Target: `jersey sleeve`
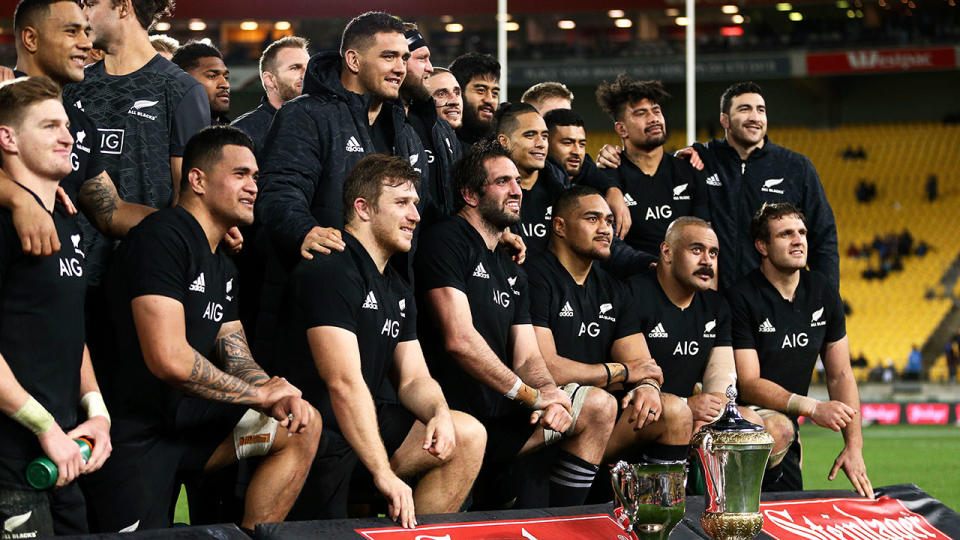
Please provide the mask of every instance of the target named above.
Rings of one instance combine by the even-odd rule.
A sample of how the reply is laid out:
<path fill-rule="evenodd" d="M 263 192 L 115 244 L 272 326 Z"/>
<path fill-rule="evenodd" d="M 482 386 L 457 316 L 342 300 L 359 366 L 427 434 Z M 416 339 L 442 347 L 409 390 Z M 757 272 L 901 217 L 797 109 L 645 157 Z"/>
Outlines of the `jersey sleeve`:
<path fill-rule="evenodd" d="M 515 266 L 518 273 L 516 282 L 512 287 L 520 294 L 515 294 L 516 305 L 512 325 L 518 325 L 531 324 L 530 306 L 531 308 L 529 282 L 526 272 L 518 266 Z M 510 264 L 514 264 L 511 260 Z"/>
<path fill-rule="evenodd" d="M 731 327 L 732 327 L 731 312 L 728 301 L 723 296 L 718 294 L 716 297 L 716 314 L 717 318 L 716 335 L 714 342 L 714 347 L 732 346 L 732 342 Z"/>
<path fill-rule="evenodd" d="M 191 86 L 182 98 L 173 114 L 170 136 L 169 151 L 171 157 L 181 157 L 187 142 L 197 132 L 211 124 L 211 116 L 208 97 L 205 90 L 200 83 Z"/>
<path fill-rule="evenodd" d="M 12 221 L 12 217 L 10 213 L 7 209 L 0 209 L 0 286 L 4 285 L 4 279 L 7 269 L 21 251 L 21 244 L 17 233 Z"/>
<path fill-rule="evenodd" d="M 415 258 L 414 270 L 418 290 L 424 292 L 434 289 L 446 287 L 452 287 L 466 293 L 466 275 L 465 266 L 469 265 L 469 248 L 448 234 L 435 234 L 441 232 L 449 232 L 453 225 L 450 221 L 436 226 L 443 228 L 443 231 L 434 229 L 421 237 L 421 246 L 429 245 L 430 249 L 418 249 Z"/>
<path fill-rule="evenodd" d="M 828 298 L 831 312 L 828 320 L 825 337 L 825 343 L 832 343 L 840 340 L 847 334 L 845 324 L 845 314 L 842 299 L 835 289 L 831 287 Z"/>
<path fill-rule="evenodd" d="M 537 266 L 530 266 L 528 277 L 528 292 L 530 307 L 529 313 L 531 321 L 534 326 L 538 326 L 546 328 L 550 328 L 550 311 L 553 304 L 553 292 L 550 286 L 551 282 L 542 272 Z"/>
<path fill-rule="evenodd" d="M 405 313 L 399 339 L 400 342 L 418 340 L 417 331 L 417 308 L 414 295 L 409 289 L 404 296 L 405 308 Z"/>
<path fill-rule="evenodd" d="M 586 153 L 582 166 L 582 170 L 579 180 L 580 184 L 588 186 L 598 190 L 600 193 L 605 195 L 608 189 L 612 187 L 619 187 L 616 178 L 612 178 L 601 169 L 598 168 L 592 158 Z"/>
<path fill-rule="evenodd" d="M 757 349 L 757 341 L 754 332 L 754 326 L 746 300 L 739 292 L 734 290 L 727 297 L 728 302 L 731 315 L 730 332 L 731 336 L 731 343 L 734 349 Z"/>
<path fill-rule="evenodd" d="M 92 121 L 88 119 L 88 123 L 94 136 L 88 138 L 89 143 L 90 153 L 87 164 L 86 173 L 81 182 L 94 178 L 106 170 L 106 165 L 101 152 L 101 139 Z"/>
<path fill-rule="evenodd" d="M 807 220 L 809 245 L 809 265 L 810 269 L 826 277 L 833 288 L 839 289 L 839 260 L 837 231 L 835 217 L 827 198 L 820 179 L 812 163 L 807 157 L 801 156 L 803 163 L 803 175 L 805 182 L 802 207 Z"/>
<path fill-rule="evenodd" d="M 226 277 L 228 286 L 227 295 L 232 298 L 226 304 L 223 321 L 228 322 L 236 321 L 240 319 L 239 306 L 239 299 L 242 293 L 239 287 L 240 281 L 238 278 L 238 270 L 232 259 L 228 256 L 223 256 L 227 263 Z"/>
<path fill-rule="evenodd" d="M 315 260 L 303 260 L 298 263 L 292 274 L 292 289 L 295 293 L 295 300 L 307 329 L 324 326 L 333 326 L 358 334 L 359 330 L 358 322 L 360 309 L 366 293 L 361 283 L 348 272 L 343 271 L 341 266 L 329 260 Z"/>
<path fill-rule="evenodd" d="M 158 295 L 168 297 L 183 303 L 185 295 L 191 281 L 189 268 L 190 252 L 185 238 L 173 226 L 163 225 L 134 229 L 128 237 L 128 244 L 122 264 L 123 275 L 128 276 L 130 286 L 128 293 L 131 299 L 147 295 Z"/>
<path fill-rule="evenodd" d="M 617 296 L 620 300 L 620 304 L 626 309 L 619 309 L 617 320 L 614 331 L 614 340 L 616 340 L 643 332 L 643 327 L 641 322 L 642 312 L 626 285 L 617 282 L 613 283 L 618 289 Z"/>
<path fill-rule="evenodd" d="M 705 173 L 702 171 L 698 171 L 690 165 L 689 161 L 681 159 L 677 165 L 684 171 L 684 176 L 690 178 L 691 190 L 691 212 L 693 216 L 710 221 L 710 215 L 709 206 L 707 198 Z"/>

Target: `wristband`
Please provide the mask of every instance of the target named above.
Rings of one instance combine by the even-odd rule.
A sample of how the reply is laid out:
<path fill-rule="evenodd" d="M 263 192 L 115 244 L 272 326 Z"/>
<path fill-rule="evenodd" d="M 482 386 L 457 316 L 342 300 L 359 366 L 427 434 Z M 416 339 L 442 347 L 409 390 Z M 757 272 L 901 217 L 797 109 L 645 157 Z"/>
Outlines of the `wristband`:
<path fill-rule="evenodd" d="M 661 393 L 661 387 L 659 383 L 655 379 L 651 378 L 643 378 L 638 385 L 646 385 L 651 386 L 655 388 Z"/>
<path fill-rule="evenodd" d="M 817 406 L 820 402 L 813 398 L 807 396 L 803 396 L 793 393 L 788 400 L 787 409 L 788 414 L 812 417 Z"/>
<path fill-rule="evenodd" d="M 518 389 L 516 400 L 519 401 L 533 410 L 539 410 L 540 406 L 540 391 L 522 383 L 519 390 Z"/>
<path fill-rule="evenodd" d="M 520 378 L 518 376 L 515 382 L 511 389 L 507 393 L 503 395 L 512 400 L 516 400 L 518 392 L 523 384 Z"/>
<path fill-rule="evenodd" d="M 111 417 L 108 411 L 102 395 L 99 391 L 92 391 L 83 395 L 80 401 L 81 407 L 86 411 L 88 419 L 97 416 L 101 416 L 105 417 L 109 426 L 112 422 Z"/>
<path fill-rule="evenodd" d="M 611 382 L 612 382 L 610 369 L 607 363 L 602 364 L 605 370 L 606 374 L 606 385 L 604 386 L 610 386 Z"/>
<path fill-rule="evenodd" d="M 650 387 L 654 389 L 659 393 L 662 393 L 660 388 L 654 384 L 649 382 L 642 382 L 636 386 L 636 390 L 643 386 Z"/>
<path fill-rule="evenodd" d="M 619 364 L 623 367 L 624 371 L 624 378 L 622 382 L 625 384 L 627 384 L 629 380 L 629 370 L 625 363 L 619 362 Z"/>
<path fill-rule="evenodd" d="M 36 399 L 31 396 L 23 406 L 10 417 L 28 429 L 36 435 L 42 434 L 49 430 L 55 423 L 55 419 Z"/>

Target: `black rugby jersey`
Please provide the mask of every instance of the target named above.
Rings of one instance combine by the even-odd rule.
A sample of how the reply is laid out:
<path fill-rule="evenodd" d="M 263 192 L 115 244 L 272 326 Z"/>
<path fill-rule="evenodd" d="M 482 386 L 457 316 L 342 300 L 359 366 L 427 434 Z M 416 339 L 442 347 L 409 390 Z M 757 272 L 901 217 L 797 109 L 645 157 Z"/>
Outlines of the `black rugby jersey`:
<path fill-rule="evenodd" d="M 628 284 L 634 300 L 633 306 L 639 319 L 650 353 L 662 370 L 664 379 L 662 390 L 682 397 L 691 396 L 696 383 L 701 381 L 713 347 L 731 346 L 730 313 L 726 300 L 715 291 L 709 290 L 696 293 L 690 305 L 685 309 L 678 308 L 665 294 L 655 274 L 645 275 L 638 274 L 630 278 Z"/>
<path fill-rule="evenodd" d="M 284 319 L 281 323 L 284 338 L 277 343 L 283 352 L 278 355 L 277 370 L 303 392 L 304 397 L 321 412 L 325 429 L 339 430 L 327 387 L 319 375 L 305 332 L 314 327 L 329 326 L 341 328 L 356 335 L 359 348 L 362 376 L 377 404 L 388 401 L 384 396 L 391 394 L 389 376 L 394 360 L 394 353 L 399 342 L 416 340 L 416 308 L 410 287 L 389 264 L 382 274 L 362 244 L 345 230 L 342 235 L 347 248 L 342 252 L 335 251 L 328 255 L 317 255 L 311 260 L 302 260 L 293 270 L 288 290 Z"/>
<path fill-rule="evenodd" d="M 654 176 L 647 175 L 623 154 L 620 166 L 616 169 L 606 169 L 606 173 L 622 191 L 625 202 L 631 214 L 632 224 L 625 240 L 631 247 L 654 254 L 659 253 L 659 247 L 664 238 L 668 226 L 675 219 L 682 216 L 695 216 L 705 219 L 709 219 L 705 188 L 702 180 L 688 162 L 674 157 L 665 151 Z"/>
<path fill-rule="evenodd" d="M 823 275 L 802 270 L 793 302 L 786 300 L 766 278 L 759 269 L 755 269 L 733 286 L 727 293 L 732 315 L 732 339 L 734 349 L 755 349 L 758 353 L 761 377 L 776 383 L 791 392 L 806 396 L 816 361 L 825 343 L 837 342 L 846 335 L 845 317 L 840 296 Z"/>
<path fill-rule="evenodd" d="M 552 331 L 557 353 L 574 361 L 589 364 L 610 362 L 610 350 L 615 340 L 639 333 L 640 327 L 634 310 L 630 308 L 630 297 L 623 285 L 596 265 L 592 267 L 583 285 L 578 285 L 552 252 L 547 251 L 530 259 L 525 265 L 529 277 L 530 299 L 530 315 L 533 325 L 548 328 Z"/>
<path fill-rule="evenodd" d="M 156 434 L 156 430 L 173 427 L 177 408 L 185 395 L 154 376 L 146 366 L 132 316 L 131 301 L 139 296 L 158 295 L 174 299 L 183 305 L 187 341 L 192 348 L 222 368 L 215 346 L 222 324 L 238 320 L 237 297 L 239 288 L 234 264 L 222 250 L 212 253 L 204 230 L 193 216 L 180 206 L 153 213 L 131 230 L 126 240 L 120 245 L 107 274 L 111 286 L 108 290 L 112 319 L 116 328 L 117 349 L 114 357 L 98 364 L 110 367 L 100 371 L 100 383 L 113 416 L 113 437 L 120 442 L 130 442 Z"/>
<path fill-rule="evenodd" d="M 512 350 L 509 346 L 509 332 L 513 325 L 530 324 L 527 276 L 503 249 L 489 250 L 479 232 L 467 221 L 458 215 L 435 225 L 422 233 L 421 242 L 431 248 L 418 251 L 415 261 L 415 270 L 417 293 L 422 294 L 435 288 L 452 287 L 465 293 L 469 302 L 474 327 L 501 361 L 512 369 L 513 361 Z M 422 326 L 419 333 L 431 371 L 440 382 L 452 408 L 463 410 L 482 420 L 494 419 L 519 410 L 520 406 L 470 376 L 446 353 L 442 331 L 434 326 L 431 317 L 420 317 Z"/>
<path fill-rule="evenodd" d="M 208 97 L 202 85 L 170 61 L 158 54 L 139 70 L 121 77 L 106 74 L 103 60 L 85 68 L 84 82 L 68 85 L 64 89 L 64 100 L 86 113 L 96 126 L 104 168 L 110 175 L 122 200 L 157 208 L 169 207 L 173 202 L 173 188 L 169 157 L 182 155 L 185 144 L 193 134 L 211 123 Z M 112 243 L 91 229 L 86 231 L 85 247 L 88 254 L 92 284 L 98 285 L 101 269 Z"/>
<path fill-rule="evenodd" d="M 512 232 L 522 237 L 530 255 L 545 252 L 547 249 L 552 220 L 552 209 L 554 201 L 569 185 L 569 181 L 564 171 L 548 161 L 543 169 L 539 171 L 538 180 L 530 190 L 522 189 L 522 197 L 520 214 L 521 218 L 520 223 L 511 227 Z"/>
<path fill-rule="evenodd" d="M 62 248 L 50 257 L 35 257 L 24 254 L 9 209 L 0 208 L 0 352 L 20 385 L 51 413 L 66 433 L 78 423 L 80 371 L 84 341 L 83 305 L 86 288 L 86 281 L 80 231 L 75 216 L 68 216 L 61 205 L 57 204 L 52 215 Z M 33 433 L 3 413 L 0 417 L 0 431 L 3 435 L 3 443 L 0 447 L 0 485 L 26 487 L 23 469 L 29 461 L 44 454 L 37 438 Z"/>

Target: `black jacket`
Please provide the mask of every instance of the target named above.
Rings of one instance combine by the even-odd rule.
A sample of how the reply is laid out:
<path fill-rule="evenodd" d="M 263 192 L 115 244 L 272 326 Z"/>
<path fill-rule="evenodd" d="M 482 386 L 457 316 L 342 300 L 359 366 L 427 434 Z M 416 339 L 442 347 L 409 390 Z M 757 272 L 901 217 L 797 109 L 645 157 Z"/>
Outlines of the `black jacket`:
<path fill-rule="evenodd" d="M 705 144 L 697 143 L 693 145 L 705 164 L 704 170 L 712 223 L 720 241 L 719 274 L 721 291 L 727 289 L 738 279 L 760 265 L 760 258 L 750 234 L 751 218 L 765 202 L 789 202 L 800 208 L 805 214 L 808 233 L 808 264 L 810 269 L 826 276 L 834 287 L 839 287 L 839 262 L 837 232 L 834 216 L 815 168 L 807 157 L 772 143 L 766 137 L 764 145 L 750 153 L 746 160 L 741 160 L 738 153 L 725 139 L 714 140 Z"/>
<path fill-rule="evenodd" d="M 462 148 L 455 132 L 448 122 L 439 116 L 433 98 L 411 103 L 408 109 L 408 119 L 415 131 L 419 135 L 427 153 L 430 172 L 427 183 L 421 187 L 421 199 L 426 193 L 428 204 L 421 205 L 421 227 L 425 227 L 455 213 L 453 194 L 451 190 L 451 177 L 454 165 L 462 156 Z M 430 140 L 422 140 L 427 136 Z"/>
<path fill-rule="evenodd" d="M 302 95 L 286 103 L 274 116 L 261 156 L 260 191 L 256 207 L 257 218 L 265 229 L 279 255 L 285 262 L 292 263 L 298 259 L 303 237 L 315 226 L 342 228 L 344 221 L 342 187 L 346 176 L 361 158 L 374 152 L 374 143 L 369 132 L 368 112 L 371 96 L 356 94 L 346 90 L 340 82 L 341 59 L 337 51 L 318 53 L 310 59 L 304 79 Z M 393 154 L 407 159 L 425 182 L 427 177 L 427 158 L 419 138 L 407 123 L 402 104 L 398 101 L 384 103 L 380 115 L 391 115 L 394 134 Z"/>
<path fill-rule="evenodd" d="M 277 111 L 270 103 L 265 96 L 256 108 L 245 113 L 234 120 L 231 125 L 240 129 L 246 133 L 253 139 L 255 147 L 255 154 L 259 156 L 264 146 L 265 140 L 271 123 L 274 116 Z"/>

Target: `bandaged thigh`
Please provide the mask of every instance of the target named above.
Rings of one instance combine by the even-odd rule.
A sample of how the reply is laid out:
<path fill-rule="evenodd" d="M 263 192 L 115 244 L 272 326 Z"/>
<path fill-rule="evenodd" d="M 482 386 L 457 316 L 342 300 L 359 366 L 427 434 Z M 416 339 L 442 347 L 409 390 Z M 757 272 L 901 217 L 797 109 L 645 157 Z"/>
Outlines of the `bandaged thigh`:
<path fill-rule="evenodd" d="M 267 454 L 271 448 L 275 437 L 279 422 L 275 419 L 251 409 L 247 411 L 234 428 L 233 433 L 235 452 L 238 460 L 256 456 L 262 456 Z"/>

